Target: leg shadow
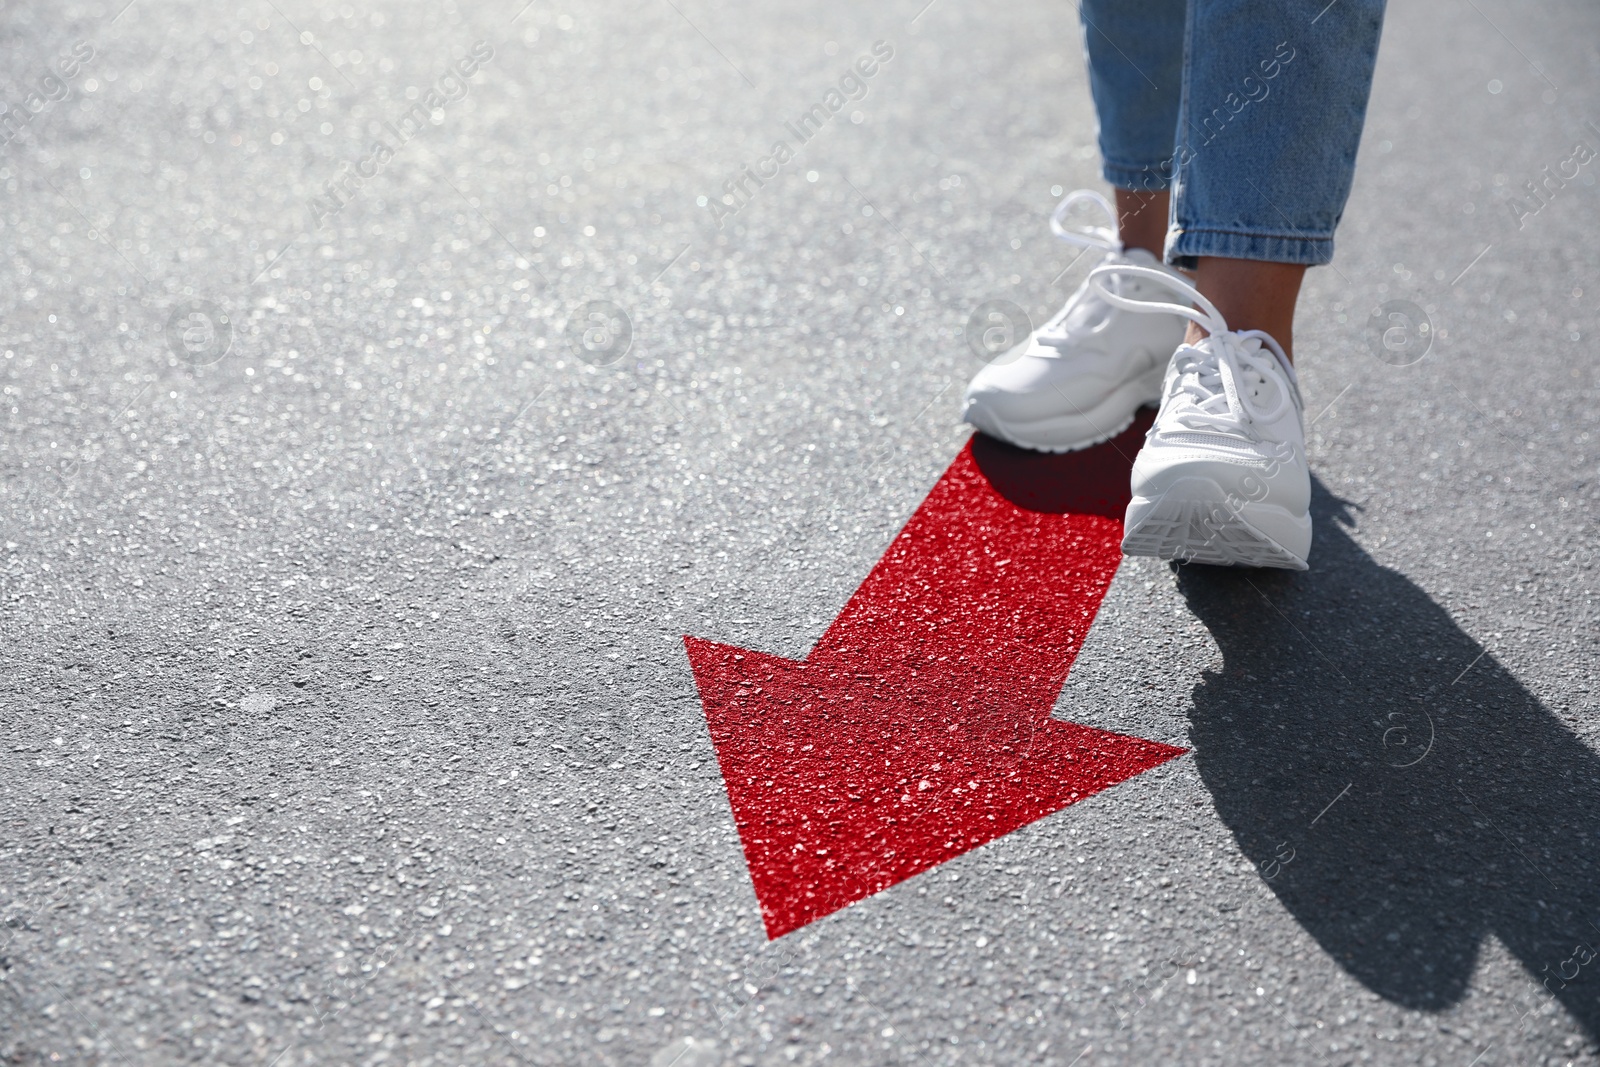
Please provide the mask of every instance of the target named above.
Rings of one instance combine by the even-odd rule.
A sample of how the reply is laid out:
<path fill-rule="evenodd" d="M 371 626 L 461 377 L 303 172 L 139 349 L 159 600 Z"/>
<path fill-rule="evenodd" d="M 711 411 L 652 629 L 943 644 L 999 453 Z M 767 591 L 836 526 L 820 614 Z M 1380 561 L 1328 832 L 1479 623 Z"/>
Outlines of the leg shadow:
<path fill-rule="evenodd" d="M 1480 943 L 1491 933 L 1500 939 L 1549 993 L 1529 995 L 1528 1014 L 1556 1000 L 1600 1041 L 1600 759 L 1415 584 L 1374 561 L 1350 538 L 1351 510 L 1316 482 L 1313 503 L 1317 534 L 1309 573 L 1179 567 L 1180 590 L 1221 647 L 1225 666 L 1196 685 L 1191 729 L 1196 764 L 1221 816 L 1278 900 L 1339 965 L 1371 990 L 1409 1009 L 1442 1010 L 1464 996 Z"/>

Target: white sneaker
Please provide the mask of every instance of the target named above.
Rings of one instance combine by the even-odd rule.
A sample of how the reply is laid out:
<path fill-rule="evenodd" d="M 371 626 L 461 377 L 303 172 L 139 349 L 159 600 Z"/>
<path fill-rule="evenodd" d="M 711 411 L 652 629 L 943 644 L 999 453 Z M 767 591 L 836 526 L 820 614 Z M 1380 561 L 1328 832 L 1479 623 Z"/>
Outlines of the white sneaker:
<path fill-rule="evenodd" d="M 1136 315 L 1106 302 L 1085 281 L 1050 320 L 1022 344 L 987 364 L 973 379 L 966 392 L 962 419 L 985 433 L 1023 447 L 1051 453 L 1081 449 L 1113 437 L 1127 427 L 1140 407 L 1159 401 L 1166 359 L 1184 335 L 1185 321 L 1170 315 Z M 1064 197 L 1051 216 L 1052 231 L 1065 242 L 1105 252 L 1105 265 L 1143 267 L 1147 273 L 1120 278 L 1108 284 L 1131 300 L 1146 301 L 1162 293 L 1162 284 L 1149 276 L 1184 282 L 1183 277 L 1140 248 L 1124 253 L 1115 235 L 1116 215 L 1110 203 L 1097 192 L 1079 190 Z M 1099 205 L 1110 226 L 1076 233 L 1063 225 L 1068 208 L 1084 200 Z"/>
<path fill-rule="evenodd" d="M 1160 309 L 1179 313 L 1203 326 L 1210 335 L 1195 344 L 1178 346 L 1167 367 L 1160 410 L 1131 471 L 1132 500 L 1125 516 L 1124 553 L 1186 562 L 1304 570 L 1311 543 L 1310 481 L 1304 446 L 1303 408 L 1295 373 L 1280 345 L 1263 331 L 1233 332 L 1210 302 L 1185 282 L 1185 295 L 1204 311 L 1169 304 Z M 1127 299 L 1107 284 L 1145 268 L 1109 265 L 1093 272 L 1088 280 L 1110 304 L 1132 311 L 1158 310 Z"/>

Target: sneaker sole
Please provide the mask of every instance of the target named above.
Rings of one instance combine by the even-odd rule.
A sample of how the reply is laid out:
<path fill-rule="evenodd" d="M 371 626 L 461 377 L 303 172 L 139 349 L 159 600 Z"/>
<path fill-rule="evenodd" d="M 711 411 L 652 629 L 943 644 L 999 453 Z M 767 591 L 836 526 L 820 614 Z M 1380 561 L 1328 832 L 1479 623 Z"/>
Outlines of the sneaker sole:
<path fill-rule="evenodd" d="M 1158 403 L 1165 370 L 1164 363 L 1143 377 L 1124 384 L 1088 412 L 1077 412 L 1020 424 L 1007 422 L 979 403 L 968 401 L 962 419 L 984 433 L 1022 448 L 1049 453 L 1064 453 L 1085 449 L 1109 440 L 1126 430 L 1141 407 Z"/>
<path fill-rule="evenodd" d="M 1310 515 L 1294 515 L 1274 505 L 1250 502 L 1235 510 L 1225 505 L 1226 493 L 1214 482 L 1207 479 L 1183 479 L 1154 500 L 1135 496 L 1127 508 L 1122 549 L 1125 555 L 1225 566 L 1306 570 L 1312 532 Z"/>

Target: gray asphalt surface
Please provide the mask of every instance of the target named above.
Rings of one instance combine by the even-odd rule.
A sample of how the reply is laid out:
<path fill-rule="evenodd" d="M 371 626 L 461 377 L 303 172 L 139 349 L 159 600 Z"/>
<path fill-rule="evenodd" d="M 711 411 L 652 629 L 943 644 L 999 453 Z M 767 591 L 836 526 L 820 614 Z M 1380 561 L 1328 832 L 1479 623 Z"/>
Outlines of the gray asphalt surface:
<path fill-rule="evenodd" d="M 1522 187 L 1600 143 L 1600 11 L 1584 1 L 1428 0 L 1392 9 L 1337 264 L 1311 273 L 1296 339 L 1312 427 L 1318 533 L 1309 574 L 1240 576 L 1126 561 L 1058 704 L 1057 715 L 1192 748 L 1192 753 L 773 943 L 767 943 L 682 644 L 685 633 L 801 658 L 961 446 L 959 391 L 979 363 L 960 336 L 970 310 L 993 298 L 1048 315 L 1088 270 L 1045 226 L 1058 191 L 1097 183 L 1092 119 L 1072 5 L 551 3 L 19 2 L 0 12 L 1 100 L 27 123 L 0 151 L 0 381 L 4 388 L 0 561 L 0 1059 L 7 1063 L 450 1064 L 1557 1064 L 1600 1060 L 1600 771 L 1594 618 L 1600 234 L 1593 161 L 1535 206 Z M 894 51 L 853 101 L 717 232 L 707 206 L 881 40 Z M 590 345 L 569 344 L 583 304 L 611 300 Z M 493 51 L 463 83 L 444 80 L 482 41 Z M 1385 300 L 1416 304 L 1408 319 L 1368 321 Z"/>

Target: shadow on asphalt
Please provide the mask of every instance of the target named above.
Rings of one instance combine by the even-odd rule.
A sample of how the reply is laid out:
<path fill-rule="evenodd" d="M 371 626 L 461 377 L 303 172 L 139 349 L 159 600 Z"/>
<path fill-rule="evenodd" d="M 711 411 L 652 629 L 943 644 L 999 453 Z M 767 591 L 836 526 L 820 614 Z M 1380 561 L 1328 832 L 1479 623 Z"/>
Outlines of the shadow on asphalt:
<path fill-rule="evenodd" d="M 973 435 L 970 448 L 976 465 L 994 490 L 1021 509 L 1046 514 L 1094 514 L 1121 520 L 1131 497 L 1129 478 L 1134 458 L 1155 415 L 1153 408 L 1140 409 L 1129 426 L 1105 442 L 1079 451 L 1051 454 L 1019 448 L 981 433 Z"/>
<path fill-rule="evenodd" d="M 1221 817 L 1279 901 L 1340 965 L 1372 991 L 1409 1009 L 1444 1010 L 1465 996 L 1480 944 L 1490 933 L 1499 938 L 1548 992 L 1528 995 L 1515 1009 L 1524 1021 L 1558 1001 L 1600 1041 L 1600 759 L 1417 585 L 1371 559 L 1350 536 L 1355 511 L 1314 479 L 1312 508 L 1317 530 L 1308 573 L 1177 566 L 1180 590 L 1224 653 L 1224 670 L 1208 672 L 1193 694 L 1191 742 L 1197 767 Z M 1049 513 L 1072 511 L 1119 517 L 1128 499 L 1128 470 L 1151 418 L 1148 411 L 1112 441 L 1078 452 L 1046 456 L 975 435 L 973 457 L 996 490 L 1022 508 Z"/>
<path fill-rule="evenodd" d="M 1225 666 L 1195 686 L 1191 736 L 1196 764 L 1222 818 L 1282 904 L 1337 962 L 1372 991 L 1406 1008 L 1441 1011 L 1464 996 L 1483 939 L 1496 935 L 1549 992 L 1530 994 L 1515 1010 L 1525 1019 L 1557 999 L 1594 1037 L 1600 1032 L 1600 759 L 1418 586 L 1369 557 L 1346 532 L 1356 521 L 1351 508 L 1316 482 L 1313 501 L 1316 535 L 1308 573 L 1241 571 L 1199 566 L 1178 567 L 1180 590 L 1221 647 Z"/>

